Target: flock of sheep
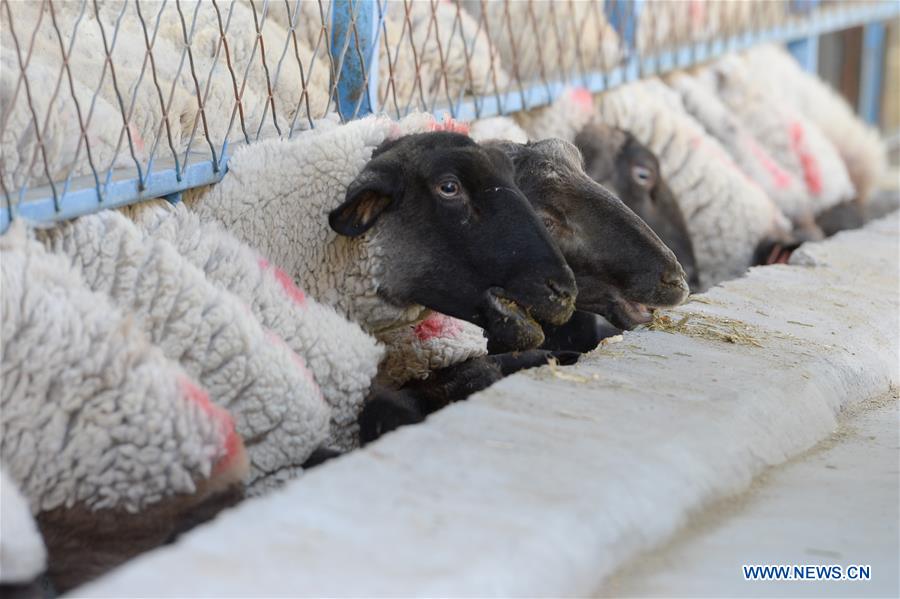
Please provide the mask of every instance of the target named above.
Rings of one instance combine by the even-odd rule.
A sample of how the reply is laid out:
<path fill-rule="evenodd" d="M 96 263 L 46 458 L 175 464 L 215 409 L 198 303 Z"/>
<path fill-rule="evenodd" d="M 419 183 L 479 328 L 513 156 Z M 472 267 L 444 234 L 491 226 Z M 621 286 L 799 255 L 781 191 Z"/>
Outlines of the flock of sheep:
<path fill-rule="evenodd" d="M 235 150 L 222 183 L 189 191 L 177 206 L 160 199 L 47 227 L 17 222 L 0 238 L 2 328 L 0 450 L 4 533 L 0 548 L 0 584 L 24 584 L 46 569 L 57 589 L 70 589 L 243 499 L 271 491 L 316 464 L 471 394 L 510 373 L 553 360 L 569 364 L 611 332 L 648 322 L 653 308 L 677 305 L 688 296 L 761 264 L 783 261 L 802 241 L 821 238 L 824 214 L 861 214 L 885 167 L 882 142 L 827 85 L 801 70 L 782 49 L 768 46 L 595 95 L 571 88 L 550 107 L 463 124 L 416 112 L 399 120 L 376 115 L 342 124 L 327 116 L 291 139 L 286 132 L 299 113 L 326 115 L 329 82 L 298 71 L 291 60 L 251 69 L 253 34 L 229 47 L 234 64 L 248 64 L 242 115 L 208 110 L 198 119 L 196 97 L 231 106 L 232 80 L 210 78 L 207 90 L 176 72 L 178 37 L 188 34 L 177 19 L 161 19 L 154 77 L 142 78 L 142 45 L 109 78 L 83 39 L 71 47 L 72 94 L 60 93 L 55 70 L 40 58 L 57 51 L 54 27 L 39 34 L 26 78 L 15 80 L 17 53 L 3 51 L 3 175 L 6 188 L 36 185 L 131 159 L 122 141 L 149 157 L 151 139 L 184 150 L 196 126 L 257 142 Z M 221 69 L 218 18 L 243 20 L 253 32 L 251 9 L 236 2 L 221 12 L 205 10 L 192 41 L 194 68 Z M 15 22 L 49 20 L 62 30 L 92 16 L 76 3 L 57 3 L 53 9 L 29 2 Z M 274 2 L 263 34 L 274 61 L 290 23 L 298 24 L 317 4 L 304 3 L 294 12 Z M 121 17 L 134 6 L 104 1 L 93 19 L 120 19 L 121 49 L 145 38 L 135 20 Z M 15 91 L 27 80 L 45 121 L 38 137 Z M 482 53 L 485 82 L 509 63 L 502 46 Z M 292 51 L 307 57 L 314 51 L 316 30 L 299 28 Z M 161 95 L 139 93 L 138 81 L 155 82 L 175 100 L 160 112 Z M 450 3 L 436 4 L 465 31 L 475 21 Z M 459 93 L 482 93 L 458 60 L 457 80 Z M 524 53 L 516 61 L 517 78 L 545 67 Z M 91 110 L 90 157 L 78 130 Z M 389 82 L 404 81 L 400 56 Z M 463 2 L 473 15 L 485 5 Z M 482 29 L 474 43 L 491 45 Z M 426 26 L 412 14 L 408 26 Z M 120 108 L 131 115 L 124 128 Z"/>

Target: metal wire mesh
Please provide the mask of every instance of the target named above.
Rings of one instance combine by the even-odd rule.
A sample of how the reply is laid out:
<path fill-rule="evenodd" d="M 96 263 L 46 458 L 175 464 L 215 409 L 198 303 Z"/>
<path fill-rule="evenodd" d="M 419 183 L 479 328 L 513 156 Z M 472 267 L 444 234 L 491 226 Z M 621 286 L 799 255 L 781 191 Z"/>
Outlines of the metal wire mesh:
<path fill-rule="evenodd" d="M 320 119 L 348 120 L 374 111 L 400 117 L 416 109 L 470 119 L 534 108 L 551 102 L 566 85 L 580 85 L 597 92 L 633 78 L 687 66 L 765 39 L 785 39 L 880 17 L 898 6 L 889 2 L 802 2 L 686 0 L 135 0 L 0 0 L 0 187 L 5 205 L 0 226 L 5 226 L 17 212 L 39 220 L 65 218 L 97 209 L 169 194 L 222 178 L 231 146 L 277 136 L 289 138 L 315 126 Z"/>

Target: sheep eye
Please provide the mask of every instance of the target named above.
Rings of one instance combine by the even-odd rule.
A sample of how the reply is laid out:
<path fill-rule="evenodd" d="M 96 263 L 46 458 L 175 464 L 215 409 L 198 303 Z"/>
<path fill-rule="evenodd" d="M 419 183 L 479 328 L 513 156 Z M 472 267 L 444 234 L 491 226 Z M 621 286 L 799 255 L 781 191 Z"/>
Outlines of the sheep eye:
<path fill-rule="evenodd" d="M 458 181 L 452 178 L 442 180 L 438 185 L 437 188 L 438 193 L 443 197 L 449 199 L 454 199 L 460 196 L 461 187 Z"/>
<path fill-rule="evenodd" d="M 652 187 L 655 182 L 653 172 L 648 168 L 636 165 L 632 167 L 631 172 L 632 177 L 635 182 L 643 187 L 648 188 Z"/>

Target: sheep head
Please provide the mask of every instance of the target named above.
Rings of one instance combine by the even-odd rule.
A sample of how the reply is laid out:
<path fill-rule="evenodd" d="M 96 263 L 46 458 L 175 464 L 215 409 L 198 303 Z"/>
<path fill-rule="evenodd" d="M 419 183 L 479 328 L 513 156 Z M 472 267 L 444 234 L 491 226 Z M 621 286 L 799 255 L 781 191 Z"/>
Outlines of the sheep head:
<path fill-rule="evenodd" d="M 376 291 L 383 300 L 398 306 L 417 304 L 484 327 L 491 351 L 520 350 L 536 347 L 544 340 L 540 323 L 563 323 L 573 314 L 576 291 L 574 276 L 522 192 L 516 186 L 512 164 L 500 150 L 481 147 L 467 136 L 452 132 L 442 131 L 410 135 L 386 142 L 375 151 L 369 163 L 348 188 L 344 203 L 329 213 L 329 225 L 339 234 L 352 237 L 366 236 L 385 266 Z"/>
<path fill-rule="evenodd" d="M 673 253 L 640 218 L 604 187 L 584 173 L 580 151 L 572 144 L 556 138 L 527 144 L 500 141 L 488 142 L 488 146 L 502 150 L 511 158 L 515 166 L 517 183 L 535 208 L 575 274 L 579 292 L 576 305 L 578 309 L 602 315 L 618 328 L 630 328 L 651 318 L 649 307 L 663 307 L 680 304 L 689 294 L 684 271 Z"/>
<path fill-rule="evenodd" d="M 592 123 L 584 128 L 575 139 L 575 144 L 584 156 L 585 171 L 590 177 L 610 190 L 644 221 L 675 254 L 686 273 L 689 284 L 693 288 L 700 286 L 692 242 L 688 232 L 686 222 L 674 195 L 662 177 L 657 157 L 629 132 L 597 123 Z"/>

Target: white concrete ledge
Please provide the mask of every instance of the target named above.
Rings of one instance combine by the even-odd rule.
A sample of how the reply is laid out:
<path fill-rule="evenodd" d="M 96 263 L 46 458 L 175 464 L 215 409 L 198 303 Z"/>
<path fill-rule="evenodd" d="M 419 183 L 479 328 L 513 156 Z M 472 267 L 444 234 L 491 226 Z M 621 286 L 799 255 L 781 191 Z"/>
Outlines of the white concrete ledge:
<path fill-rule="evenodd" d="M 809 448 L 832 431 L 842 407 L 881 393 L 900 382 L 898 359 L 898 217 L 897 213 L 861 229 L 800 249 L 793 265 L 756 268 L 746 277 L 719 287 L 669 314 L 681 332 L 643 331 L 626 334 L 624 341 L 601 348 L 570 369 L 546 368 L 510 377 L 494 387 L 429 418 L 426 423 L 393 433 L 366 449 L 327 464 L 269 497 L 247 502 L 170 546 L 143 556 L 101 580 L 74 592 L 78 596 L 387 596 L 586 595 L 599 588 L 605 577 L 625 560 L 664 541 L 681 527 L 688 516 L 717 499 L 745 490 L 758 473 Z"/>

